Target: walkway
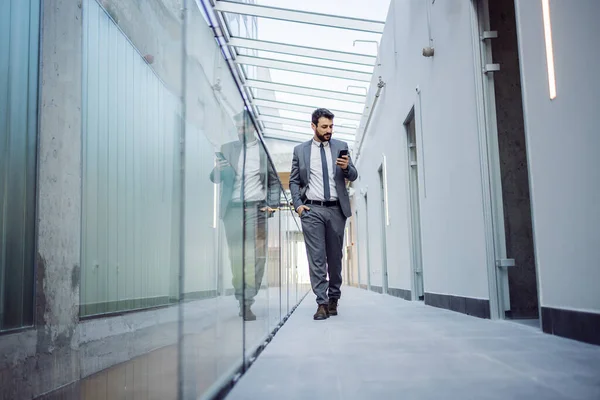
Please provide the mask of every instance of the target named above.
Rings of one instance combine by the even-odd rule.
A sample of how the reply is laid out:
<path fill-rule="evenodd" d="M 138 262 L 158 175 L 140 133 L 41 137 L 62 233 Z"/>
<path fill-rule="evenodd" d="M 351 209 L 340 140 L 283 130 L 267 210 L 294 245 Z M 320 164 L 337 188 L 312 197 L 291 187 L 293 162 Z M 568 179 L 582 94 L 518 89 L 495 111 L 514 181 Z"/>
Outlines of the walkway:
<path fill-rule="evenodd" d="M 508 321 L 490 321 L 366 291 L 345 287 L 340 305 L 340 315 L 324 321 L 312 321 L 312 315 L 316 309 L 313 295 L 309 294 L 253 365 L 231 392 L 227 399 L 420 399 L 544 399 L 600 399 L 600 347 L 586 344 L 541 333 L 538 329 Z"/>

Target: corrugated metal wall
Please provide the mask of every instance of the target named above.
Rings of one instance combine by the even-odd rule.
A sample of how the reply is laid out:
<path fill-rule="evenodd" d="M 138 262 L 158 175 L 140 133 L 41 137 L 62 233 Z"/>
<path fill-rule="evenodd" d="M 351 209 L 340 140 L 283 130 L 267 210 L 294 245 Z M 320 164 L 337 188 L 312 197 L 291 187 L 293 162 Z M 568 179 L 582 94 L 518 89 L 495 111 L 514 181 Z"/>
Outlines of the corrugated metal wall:
<path fill-rule="evenodd" d="M 35 207 L 37 128 L 37 96 L 39 37 L 39 1 L 3 0 L 0 4 L 0 330 L 4 330 L 32 325 L 33 321 L 33 287 L 35 244 Z"/>
<path fill-rule="evenodd" d="M 83 157 L 83 243 L 82 256 L 81 315 L 90 315 L 142 308 L 169 303 L 178 297 L 179 245 L 180 168 L 179 143 L 181 127 L 181 105 L 179 99 L 167 90 L 161 81 L 115 24 L 94 0 L 85 0 L 84 5 L 84 97 L 83 116 L 84 124 Z"/>

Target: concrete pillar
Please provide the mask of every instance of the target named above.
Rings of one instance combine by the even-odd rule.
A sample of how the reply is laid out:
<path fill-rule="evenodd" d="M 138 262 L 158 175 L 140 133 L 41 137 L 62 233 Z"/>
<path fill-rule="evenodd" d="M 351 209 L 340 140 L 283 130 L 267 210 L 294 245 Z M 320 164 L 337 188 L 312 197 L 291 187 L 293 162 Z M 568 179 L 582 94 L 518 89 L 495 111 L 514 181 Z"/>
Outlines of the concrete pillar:
<path fill-rule="evenodd" d="M 40 103 L 38 201 L 38 282 L 44 285 L 37 303 L 44 308 L 38 308 L 37 326 L 44 324 L 49 327 L 44 338 L 55 344 L 70 345 L 77 342 L 73 336 L 78 319 L 80 272 L 81 202 L 82 169 L 81 154 L 82 126 L 81 110 L 82 100 L 82 8 L 80 1 L 62 0 L 56 1 L 43 1 L 42 16 L 40 90 Z"/>

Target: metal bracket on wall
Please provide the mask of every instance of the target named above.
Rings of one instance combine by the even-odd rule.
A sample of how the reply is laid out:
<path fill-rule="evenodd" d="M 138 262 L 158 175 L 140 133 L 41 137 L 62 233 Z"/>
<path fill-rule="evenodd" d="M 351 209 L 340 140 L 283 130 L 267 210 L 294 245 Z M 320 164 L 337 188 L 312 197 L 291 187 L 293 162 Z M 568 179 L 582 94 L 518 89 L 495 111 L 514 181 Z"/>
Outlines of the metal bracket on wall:
<path fill-rule="evenodd" d="M 515 260 L 513 259 L 498 259 L 500 260 L 496 260 L 496 266 L 501 268 L 514 267 L 515 265 Z"/>
<path fill-rule="evenodd" d="M 485 40 L 498 38 L 498 32 L 496 31 L 484 31 L 481 36 L 481 41 Z"/>
<path fill-rule="evenodd" d="M 486 64 L 483 71 L 486 74 L 491 72 L 495 72 L 500 71 L 500 64 L 495 63 L 493 64 Z"/>

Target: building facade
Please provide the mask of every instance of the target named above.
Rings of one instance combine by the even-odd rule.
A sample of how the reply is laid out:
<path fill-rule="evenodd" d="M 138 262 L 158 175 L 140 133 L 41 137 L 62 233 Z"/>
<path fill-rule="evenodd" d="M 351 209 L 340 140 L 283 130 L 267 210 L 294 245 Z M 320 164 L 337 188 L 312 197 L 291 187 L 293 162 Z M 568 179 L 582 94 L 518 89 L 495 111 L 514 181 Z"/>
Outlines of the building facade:
<path fill-rule="evenodd" d="M 380 65 L 374 74 L 368 105 L 376 104 L 369 115 L 365 115 L 361 126 L 372 119 L 355 155 L 361 175 L 354 194 L 356 235 L 354 276 L 360 276 L 360 284 L 371 289 L 484 318 L 529 319 L 543 331 L 597 344 L 600 340 L 595 330 L 600 322 L 600 298 L 596 282 L 600 281 L 600 270 L 597 266 L 600 216 L 596 204 L 600 192 L 599 163 L 594 154 L 600 145 L 595 129 L 600 85 L 592 66 L 598 59 L 592 49 L 599 29 L 592 20 L 600 6 L 596 1 L 489 1 L 485 0 L 437 2 L 412 0 L 392 2 L 380 48 Z M 386 84 L 376 100 L 378 75 Z"/>

